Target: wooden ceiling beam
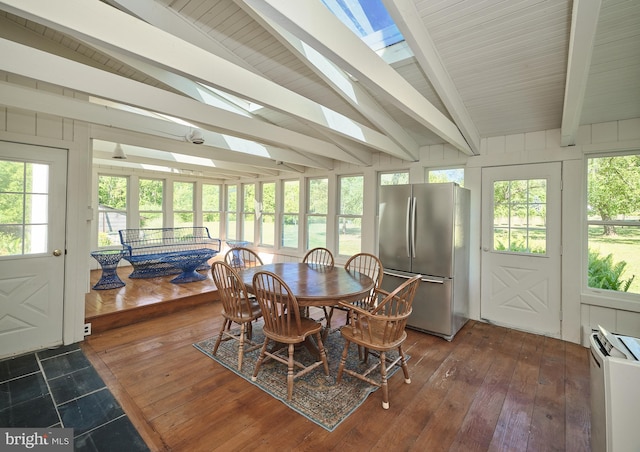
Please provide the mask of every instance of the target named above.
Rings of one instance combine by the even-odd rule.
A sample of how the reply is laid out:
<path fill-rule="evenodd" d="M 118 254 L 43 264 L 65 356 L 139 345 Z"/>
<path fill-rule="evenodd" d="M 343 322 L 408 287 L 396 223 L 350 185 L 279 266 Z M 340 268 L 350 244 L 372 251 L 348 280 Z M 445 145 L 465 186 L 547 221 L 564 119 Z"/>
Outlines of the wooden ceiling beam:
<path fill-rule="evenodd" d="M 382 0 L 387 10 L 410 47 L 418 63 L 431 83 L 470 147 L 474 155 L 480 155 L 480 134 L 467 109 L 437 50 L 437 49 L 412 0 Z"/>
<path fill-rule="evenodd" d="M 601 0 L 574 0 L 573 5 L 565 89 L 561 129 L 561 146 L 567 146 L 575 145 L 586 89 L 601 3 Z"/>
<path fill-rule="evenodd" d="M 0 4 L 8 11 L 87 42 L 101 44 L 148 61 L 233 94 L 295 117 L 304 122 L 312 123 L 375 150 L 384 152 L 399 147 L 390 138 L 339 113 L 325 107 L 233 63 L 101 2 L 88 2 L 81 0 L 59 0 L 55 2 L 42 2 L 38 0 L 1 0 Z"/>
<path fill-rule="evenodd" d="M 287 0 L 243 0 L 248 4 L 295 36 L 310 45 L 351 75 L 375 87 L 387 100 L 460 151 L 473 156 L 473 152 L 456 125 L 436 108 L 409 83 L 345 26 L 320 2 L 313 0 L 298 0 L 294 2 Z"/>

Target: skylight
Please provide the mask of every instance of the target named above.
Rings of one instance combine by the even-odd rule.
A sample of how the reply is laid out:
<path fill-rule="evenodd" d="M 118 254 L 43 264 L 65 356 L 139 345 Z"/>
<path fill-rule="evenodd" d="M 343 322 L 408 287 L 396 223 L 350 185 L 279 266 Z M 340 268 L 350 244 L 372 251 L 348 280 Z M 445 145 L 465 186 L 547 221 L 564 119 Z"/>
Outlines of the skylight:
<path fill-rule="evenodd" d="M 381 0 L 322 0 L 326 7 L 358 36 L 373 50 L 377 52 L 393 45 L 404 41 L 404 38 L 388 13 Z"/>

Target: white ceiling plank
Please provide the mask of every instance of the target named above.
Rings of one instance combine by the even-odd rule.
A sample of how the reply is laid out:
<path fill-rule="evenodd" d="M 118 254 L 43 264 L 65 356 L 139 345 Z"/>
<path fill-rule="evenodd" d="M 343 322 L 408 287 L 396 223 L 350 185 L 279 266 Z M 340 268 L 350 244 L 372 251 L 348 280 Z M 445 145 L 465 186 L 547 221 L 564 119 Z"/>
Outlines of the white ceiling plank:
<path fill-rule="evenodd" d="M 370 94 L 357 83 L 351 80 L 348 75 L 327 58 L 267 17 L 261 15 L 252 7 L 242 0 L 233 0 L 264 27 L 276 36 L 310 68 L 340 95 L 373 124 L 388 135 L 402 148 L 402 152 L 394 155 L 390 150 L 388 153 L 404 160 L 414 161 L 418 159 L 419 151 L 418 146 L 414 139 L 394 120 L 381 107 Z"/>
<path fill-rule="evenodd" d="M 97 1 L 91 2 L 80 0 L 61 0 L 54 2 L 42 2 L 38 0 L 1 0 L 7 10 L 78 38 L 110 46 L 137 56 L 239 96 L 292 115 L 305 122 L 310 122 L 382 152 L 399 147 L 390 138 L 339 113 L 316 103 L 298 94 L 222 58 L 116 9 Z"/>
<path fill-rule="evenodd" d="M 569 50 L 561 130 L 561 146 L 568 146 L 575 145 L 577 132 L 582 111 L 593 50 L 593 46 L 595 37 L 601 4 L 601 0 L 574 0 L 573 5 Z"/>
<path fill-rule="evenodd" d="M 474 155 L 472 151 L 456 125 L 438 110 L 403 78 L 345 26 L 320 2 L 313 0 L 299 0 L 295 2 L 284 0 L 243 0 L 248 4 L 305 42 L 311 45 L 336 64 L 360 80 L 365 80 L 376 87 L 388 100 L 410 116 L 458 149 L 469 155 Z"/>
<path fill-rule="evenodd" d="M 191 99 L 102 71 L 12 42 L 0 38 L 0 53 L 7 57 L 0 59 L 0 69 L 35 79 L 62 86 L 149 110 L 167 114 L 195 123 L 204 124 L 208 129 L 232 134 L 239 137 L 283 147 L 290 147 L 300 151 L 340 160 L 359 165 L 361 161 L 352 157 L 331 143 L 260 121 L 255 121 L 230 112 L 203 104 Z"/>
<path fill-rule="evenodd" d="M 480 154 L 480 134 L 442 60 L 429 33 L 421 19 L 413 0 L 382 0 L 386 8 L 411 48 L 418 63 L 425 73 L 460 130 L 469 146 L 475 155 Z"/>
<path fill-rule="evenodd" d="M 186 20 L 172 9 L 164 6 L 154 1 L 134 0 L 107 0 L 106 3 L 110 4 L 120 9 L 125 10 L 156 27 L 208 51 L 209 52 L 248 70 L 257 73 L 255 69 L 244 60 L 211 38 L 201 30 Z"/>

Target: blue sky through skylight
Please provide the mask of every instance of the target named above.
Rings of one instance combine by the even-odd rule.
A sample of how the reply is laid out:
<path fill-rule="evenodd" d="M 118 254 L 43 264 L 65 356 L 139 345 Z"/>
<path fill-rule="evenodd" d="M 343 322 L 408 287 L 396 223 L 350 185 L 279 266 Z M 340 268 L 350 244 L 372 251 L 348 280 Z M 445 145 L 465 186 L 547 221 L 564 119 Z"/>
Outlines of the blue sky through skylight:
<path fill-rule="evenodd" d="M 322 0 L 326 7 L 346 25 L 371 48 L 376 51 L 405 40 L 380 0 Z"/>

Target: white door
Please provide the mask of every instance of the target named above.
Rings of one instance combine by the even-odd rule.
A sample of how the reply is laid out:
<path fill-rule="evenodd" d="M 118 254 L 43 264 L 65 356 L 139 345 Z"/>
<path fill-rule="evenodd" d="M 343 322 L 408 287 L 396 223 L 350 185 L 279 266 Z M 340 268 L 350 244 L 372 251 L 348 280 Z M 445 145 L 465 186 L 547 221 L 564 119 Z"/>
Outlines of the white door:
<path fill-rule="evenodd" d="M 561 163 L 547 163 L 482 169 L 482 212 L 481 317 L 496 324 L 560 338 L 561 332 Z"/>
<path fill-rule="evenodd" d="M 0 358 L 63 344 L 63 297 L 65 257 L 66 155 L 65 150 L 5 142 L 0 142 Z"/>

